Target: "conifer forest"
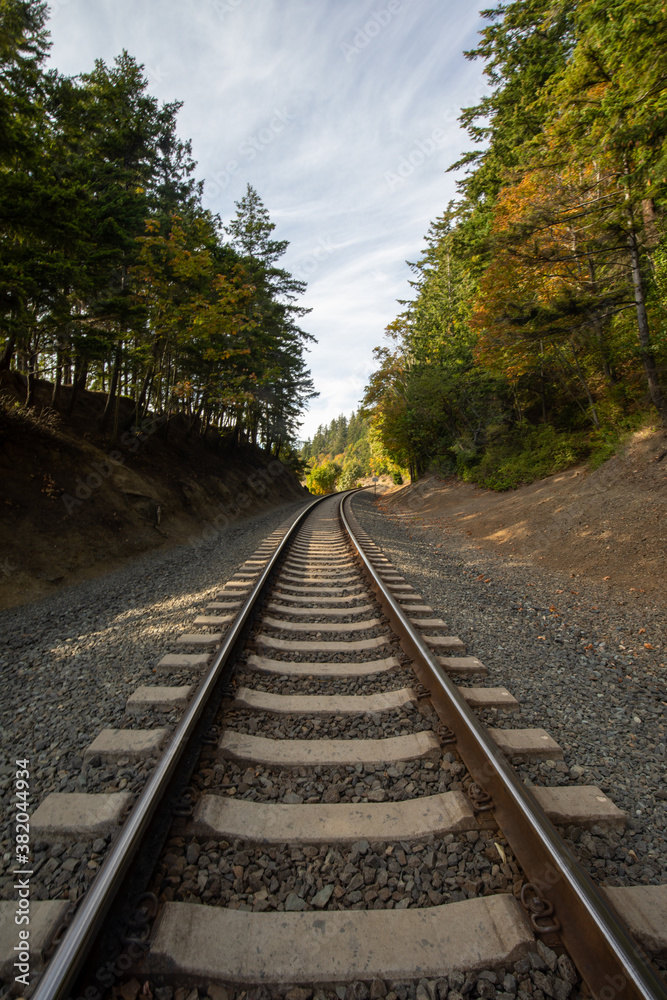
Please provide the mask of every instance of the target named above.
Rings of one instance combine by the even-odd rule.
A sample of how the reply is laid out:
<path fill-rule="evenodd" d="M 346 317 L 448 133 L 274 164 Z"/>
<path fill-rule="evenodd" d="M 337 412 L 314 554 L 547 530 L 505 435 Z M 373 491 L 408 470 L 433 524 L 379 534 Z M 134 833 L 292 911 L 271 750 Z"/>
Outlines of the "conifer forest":
<path fill-rule="evenodd" d="M 98 59 L 88 73 L 72 79 L 45 67 L 49 46 L 47 5 L 37 0 L 3 0 L 0 33 L 0 305 L 3 341 L 0 373 L 15 370 L 25 379 L 25 406 L 32 407 L 37 379 L 51 383 L 51 408 L 71 413 L 83 389 L 107 394 L 99 429 L 113 439 L 118 433 L 119 397 L 133 400 L 132 426 L 139 428 L 149 415 L 181 416 L 191 431 L 215 430 L 229 442 L 258 444 L 275 456 L 287 456 L 297 437 L 299 414 L 314 391 L 303 353 L 310 336 L 299 327 L 306 310 L 297 303 L 306 286 L 279 266 L 288 243 L 273 238 L 274 225 L 257 192 L 249 185 L 228 225 L 202 207 L 202 183 L 196 180 L 190 144 L 176 134 L 177 103 L 160 104 L 149 92 L 143 68 L 125 51 L 110 66 Z"/>
<path fill-rule="evenodd" d="M 620 439 L 643 423 L 667 424 L 667 9 L 661 0 L 517 0 L 485 10 L 478 44 L 464 56 L 483 65 L 487 95 L 460 112 L 464 153 L 445 169 L 456 173 L 458 196 L 431 222 L 420 257 L 411 263 L 410 289 L 379 344 L 358 413 L 336 419 L 303 444 L 300 420 L 315 390 L 304 356 L 311 336 L 302 329 L 304 284 L 280 265 L 288 244 L 274 237 L 275 223 L 251 184 L 228 223 L 204 208 L 190 143 L 177 135 L 178 102 L 161 104 L 150 94 L 142 66 L 127 52 L 74 78 L 48 67 L 48 7 L 39 0 L 2 0 L 0 32 L 0 269 L 1 373 L 16 372 L 26 388 L 21 406 L 32 407 L 38 380 L 49 382 L 51 409 L 70 413 L 84 389 L 105 394 L 100 430 L 111 438 L 120 433 L 118 399 L 131 400 L 135 428 L 152 415 L 179 415 L 191 430 L 216 433 L 230 444 L 250 443 L 291 461 L 296 471 L 334 464 L 314 486 L 352 483 L 360 475 L 385 471 L 398 480 L 432 471 L 450 473 L 495 489 L 511 488 L 585 459 L 595 467 L 612 454 Z"/>
<path fill-rule="evenodd" d="M 611 454 L 621 436 L 648 419 L 658 426 L 667 424 L 667 243 L 665 225 L 667 185 L 667 7 L 653 0 L 520 0 L 482 11 L 487 23 L 468 59 L 482 60 L 490 92 L 476 105 L 462 109 L 460 120 L 468 133 L 470 149 L 450 169 L 458 172 L 458 197 L 431 223 L 421 256 L 412 265 L 412 294 L 388 328 L 362 402 L 382 451 L 414 478 L 429 469 L 448 471 L 499 490 L 546 475 L 585 457 L 597 465 Z"/>

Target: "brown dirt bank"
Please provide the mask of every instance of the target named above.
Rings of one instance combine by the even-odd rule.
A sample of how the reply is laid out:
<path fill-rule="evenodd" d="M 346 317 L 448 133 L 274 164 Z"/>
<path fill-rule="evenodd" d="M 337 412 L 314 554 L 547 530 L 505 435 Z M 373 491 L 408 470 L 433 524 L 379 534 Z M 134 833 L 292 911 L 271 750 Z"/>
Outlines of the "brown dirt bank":
<path fill-rule="evenodd" d="M 55 587 L 111 571 L 138 554 L 187 541 L 214 525 L 218 530 L 258 511 L 309 496 L 290 471 L 255 448 L 226 450 L 217 442 L 205 441 L 179 423 L 145 425 L 141 433 L 121 432 L 116 443 L 110 443 L 96 431 L 104 395 L 85 391 L 71 418 L 51 413 L 27 416 L 9 408 L 6 401 L 21 397 L 21 385 L 6 378 L 2 387 L 5 403 L 0 409 L 0 609 L 18 605 L 52 592 Z M 51 386 L 41 383 L 39 402 L 47 403 Z M 131 400 L 124 403 L 131 419 Z M 121 414 L 126 425 L 128 414 Z"/>
<path fill-rule="evenodd" d="M 386 514 L 412 521 L 416 527 L 437 528 L 442 534 L 442 546 L 455 541 L 476 549 L 491 549 L 510 559 L 527 560 L 580 577 L 606 583 L 609 587 L 653 594 L 658 599 L 667 601 L 667 432 L 646 430 L 636 433 L 622 451 L 592 473 L 582 465 L 507 493 L 492 492 L 451 478 L 429 476 L 411 485 L 387 490 L 377 503 Z"/>

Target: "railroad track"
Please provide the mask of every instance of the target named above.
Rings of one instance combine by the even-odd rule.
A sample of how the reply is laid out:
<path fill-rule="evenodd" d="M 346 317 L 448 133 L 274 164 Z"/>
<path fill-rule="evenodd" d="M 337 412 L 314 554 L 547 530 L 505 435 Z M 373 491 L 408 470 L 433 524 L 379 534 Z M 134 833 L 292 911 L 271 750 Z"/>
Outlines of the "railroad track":
<path fill-rule="evenodd" d="M 102 731 L 87 753 L 114 763 L 166 749 L 137 802 L 123 792 L 49 796 L 32 817 L 33 836 L 87 842 L 123 824 L 104 863 L 61 938 L 32 995 L 38 1000 L 75 996 L 147 996 L 185 998 L 290 994 L 296 1000 L 312 996 L 422 998 L 552 996 L 667 997 L 667 989 L 646 953 L 666 945 L 659 926 L 662 886 L 599 892 L 570 853 L 554 826 L 621 826 L 624 816 L 597 787 L 524 788 L 508 760 L 558 758 L 563 752 L 544 730 L 481 726 L 476 712 L 510 713 L 520 707 L 507 689 L 481 687 L 485 667 L 465 650 L 356 524 L 348 495 L 326 498 L 300 514 L 290 532 L 276 531 L 244 565 L 157 667 L 166 683 L 137 689 L 127 710 L 148 721 L 151 713 L 184 709 L 173 734 L 161 725 Z M 53 907 L 40 918 L 45 952 L 64 916 Z"/>

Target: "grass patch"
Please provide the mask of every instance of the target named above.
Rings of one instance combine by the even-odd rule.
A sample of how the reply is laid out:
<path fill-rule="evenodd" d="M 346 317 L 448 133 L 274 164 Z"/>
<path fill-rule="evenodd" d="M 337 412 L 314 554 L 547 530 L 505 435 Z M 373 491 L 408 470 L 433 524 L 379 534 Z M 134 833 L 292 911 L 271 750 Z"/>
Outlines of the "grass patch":
<path fill-rule="evenodd" d="M 27 407 L 13 398 L 9 393 L 0 393 L 0 433 L 13 433 L 30 432 L 46 438 L 59 436 L 61 422 L 57 412 L 47 407 L 42 407 L 39 411 L 34 408 Z"/>

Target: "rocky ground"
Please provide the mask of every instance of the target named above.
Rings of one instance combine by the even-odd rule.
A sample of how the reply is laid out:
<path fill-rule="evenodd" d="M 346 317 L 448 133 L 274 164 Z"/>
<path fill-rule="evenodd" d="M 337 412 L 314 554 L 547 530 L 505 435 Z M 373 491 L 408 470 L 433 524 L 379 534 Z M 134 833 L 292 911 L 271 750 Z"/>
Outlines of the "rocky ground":
<path fill-rule="evenodd" d="M 665 737 L 664 603 L 645 587 L 619 588 L 525 560 L 519 564 L 498 551 L 474 549 L 469 539 L 422 520 L 417 528 L 412 511 L 382 511 L 370 492 L 353 500 L 359 521 L 405 577 L 490 671 L 485 684 L 507 686 L 522 704 L 521 716 L 500 719 L 500 724 L 544 726 L 566 751 L 564 760 L 519 766 L 524 779 L 535 784 L 596 783 L 630 816 L 626 834 L 570 829 L 563 831 L 598 883 L 613 885 L 663 882 L 667 859 L 667 803 Z M 152 763 L 103 766 L 101 760 L 83 760 L 83 751 L 103 726 L 143 726 L 144 720 L 125 716 L 125 701 L 140 683 L 181 683 L 192 679 L 180 674 L 155 676 L 155 664 L 237 567 L 279 523 L 302 506 L 296 501 L 212 532 L 192 544 L 144 556 L 112 574 L 61 591 L 34 604 L 1 613 L 0 665 L 5 679 L 0 735 L 5 763 L 0 773 L 4 817 L 8 817 L 14 759 L 29 756 L 33 808 L 50 791 L 139 789 Z M 204 898 L 250 908 L 312 908 L 346 906 L 428 905 L 485 891 L 511 890 L 516 870 L 504 840 L 485 834 L 468 840 L 461 856 L 445 841 L 424 845 L 370 844 L 332 852 L 245 851 L 240 844 L 173 840 L 169 846 L 175 857 L 186 856 L 160 875 L 175 898 Z M 264 801 L 379 801 L 379 791 L 394 800 L 460 787 L 466 771 L 453 752 L 437 767 L 430 761 L 407 763 L 382 772 L 364 767 L 273 772 L 227 764 L 213 769 L 207 790 Z M 416 983 L 345 984 L 332 990 L 291 990 L 290 1000 L 458 1000 L 462 997 L 563 999 L 572 993 L 571 969 L 546 948 L 511 969 Z M 91 881 L 108 845 L 103 838 L 91 845 L 35 845 L 34 898 L 76 898 Z M 155 1000 L 268 1000 L 266 989 L 184 991 L 164 986 L 155 992 Z M 335 684 L 340 693 L 363 693 L 403 686 L 412 680 L 405 662 L 386 676 Z M 407 711 L 365 721 L 384 735 L 430 726 L 425 715 Z M 13 899 L 9 825 L 2 828 L 0 896 Z M 283 680 L 240 670 L 236 680 L 288 694 Z M 122 1000 L 136 1000 L 144 984 L 123 983 Z M 253 731 L 250 714 L 238 712 L 232 720 L 240 731 Z M 290 738 L 293 722 L 275 721 L 275 735 Z M 310 682 L 313 693 L 333 693 L 330 682 Z M 171 724 L 176 716 L 151 716 L 149 725 Z M 403 655 L 391 646 L 373 655 Z M 326 736 L 327 718 L 316 723 Z"/>
<path fill-rule="evenodd" d="M 0 612 L 0 669 L 4 678 L 0 722 L 2 818 L 0 829 L 0 898 L 14 899 L 10 826 L 15 759 L 29 758 L 31 813 L 49 792 L 140 790 L 152 765 L 151 760 L 109 766 L 95 758 L 84 760 L 84 750 L 104 727 L 141 728 L 145 720 L 125 713 L 126 700 L 140 684 L 192 683 L 192 675 L 156 675 L 156 664 L 183 631 L 192 630 L 192 622 L 244 559 L 248 558 L 268 534 L 304 504 L 291 502 L 175 549 L 149 554 L 116 572 L 62 590 L 38 602 Z M 37 842 L 34 846 L 37 869 L 32 884 L 33 898 L 62 898 L 80 893 L 99 866 L 97 858 L 106 845 L 98 844 L 92 858 L 86 845 L 57 845 L 56 852 Z M 152 712 L 146 721 L 152 726 L 173 724 L 178 714 L 157 715 Z"/>
<path fill-rule="evenodd" d="M 546 565 L 516 564 L 497 551 L 473 549 L 469 543 L 454 534 L 445 540 L 439 527 L 421 522 L 417 529 L 409 513 L 385 514 L 371 495 L 363 492 L 352 501 L 359 522 L 409 582 L 447 623 L 449 632 L 465 641 L 469 654 L 479 657 L 489 671 L 485 685 L 505 685 L 521 704 L 521 713 L 499 724 L 544 727 L 564 749 L 564 760 L 519 766 L 524 779 L 535 784 L 583 783 L 599 785 L 628 816 L 628 829 L 625 835 L 608 834 L 587 838 L 582 858 L 602 884 L 662 883 L 667 865 L 667 760 L 665 732 L 667 697 L 664 642 L 665 605 L 654 596 L 628 594 L 579 578 L 574 588 L 571 577 Z M 581 839 L 581 831 L 569 830 L 570 838 Z"/>

